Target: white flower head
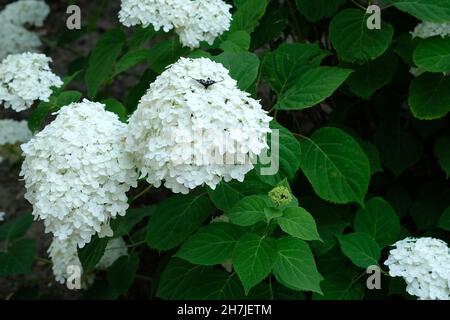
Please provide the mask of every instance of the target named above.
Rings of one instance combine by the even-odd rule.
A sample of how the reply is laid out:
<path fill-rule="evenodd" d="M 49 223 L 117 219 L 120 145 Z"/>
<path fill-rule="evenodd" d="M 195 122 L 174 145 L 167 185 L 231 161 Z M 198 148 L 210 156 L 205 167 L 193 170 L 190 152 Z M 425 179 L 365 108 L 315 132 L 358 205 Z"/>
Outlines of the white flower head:
<path fill-rule="evenodd" d="M 7 57 L 8 55 L 26 52 L 35 52 L 42 44 L 37 34 L 25 28 L 29 25 L 37 27 L 41 27 L 50 10 L 44 1 L 30 0 L 19 0 L 6 6 L 4 10 L 0 12 L 0 61 Z"/>
<path fill-rule="evenodd" d="M 112 266 L 115 261 L 121 257 L 128 254 L 128 249 L 126 243 L 121 236 L 117 238 L 114 238 L 108 241 L 108 243 L 105 249 L 105 252 L 101 259 L 96 266 L 96 269 L 105 270 Z"/>
<path fill-rule="evenodd" d="M 229 71 L 220 64 L 206 58 L 192 59 L 182 58 L 160 75 L 141 99 L 136 111 L 129 120 L 127 143 L 127 150 L 134 155 L 137 167 L 150 184 L 159 187 L 163 181 L 166 187 L 177 193 L 186 193 L 198 186 L 205 184 L 213 188 L 223 179 L 227 181 L 234 179 L 243 181 L 246 173 L 253 168 L 253 161 L 262 151 L 268 148 L 266 136 L 270 132 L 269 123 L 271 119 L 261 107 L 258 101 L 239 89 L 235 80 L 230 77 Z M 197 80 L 209 80 L 219 81 L 207 87 Z"/>
<path fill-rule="evenodd" d="M 5 219 L 5 217 L 6 213 L 2 211 L 0 211 L 0 222 L 4 221 Z"/>
<path fill-rule="evenodd" d="M 113 217 L 125 215 L 128 206 L 126 193 L 131 187 L 136 185 L 137 175 L 130 158 L 124 148 L 126 125 L 120 122 L 116 114 L 104 110 L 105 105 L 84 100 L 64 107 L 58 112 L 55 120 L 32 138 L 28 143 L 21 146 L 25 157 L 21 173 L 24 178 L 27 191 L 25 196 L 33 206 L 33 213 L 36 218 L 44 220 L 46 231 L 53 233 L 54 237 L 63 240 L 69 239 L 80 247 L 90 242 L 92 236 L 101 232 Z"/>
<path fill-rule="evenodd" d="M 441 36 L 442 38 L 446 37 L 450 35 L 450 23 L 437 23 L 424 21 L 417 25 L 413 32 L 411 32 L 413 38 L 420 38 L 424 39 L 436 36 Z"/>
<path fill-rule="evenodd" d="M 391 250 L 388 259 L 384 262 L 389 268 L 389 274 L 393 277 L 403 277 L 407 284 L 407 293 L 417 296 L 421 300 L 450 300 L 450 251 L 446 243 L 442 240 L 425 237 L 423 238 L 407 238 L 394 244 L 395 248 Z"/>
<path fill-rule="evenodd" d="M 0 145 L 13 145 L 18 143 L 22 143 L 26 142 L 32 138 L 32 134 L 28 127 L 27 121 L 23 120 L 19 121 L 11 119 L 0 119 Z"/>
<path fill-rule="evenodd" d="M 0 103 L 3 102 L 6 108 L 11 108 L 18 112 L 28 109 L 36 100 L 47 101 L 52 93 L 52 87 L 60 87 L 64 82 L 50 70 L 49 63 L 53 60 L 43 54 L 31 53 L 20 54 L 10 55 L 0 63 Z"/>
<path fill-rule="evenodd" d="M 210 0 L 206 1 L 202 0 L 122 0 L 121 9 L 119 13 L 119 19 L 122 24 L 129 27 L 140 24 L 144 27 L 152 25 L 155 30 L 163 29 L 166 33 L 172 29 L 180 36 L 180 40 L 183 45 L 192 48 L 199 47 L 201 41 L 206 41 L 211 45 L 215 38 L 222 34 L 230 28 L 231 20 L 230 5 L 226 4 L 223 0 Z"/>
<path fill-rule="evenodd" d="M 2 12 L 0 12 L 0 16 L 6 20 L 14 24 L 22 26 L 26 24 L 33 26 L 39 27 L 43 26 L 44 21 L 50 12 L 50 8 L 44 1 L 34 0 L 20 0 L 15 2 L 8 4 Z"/>

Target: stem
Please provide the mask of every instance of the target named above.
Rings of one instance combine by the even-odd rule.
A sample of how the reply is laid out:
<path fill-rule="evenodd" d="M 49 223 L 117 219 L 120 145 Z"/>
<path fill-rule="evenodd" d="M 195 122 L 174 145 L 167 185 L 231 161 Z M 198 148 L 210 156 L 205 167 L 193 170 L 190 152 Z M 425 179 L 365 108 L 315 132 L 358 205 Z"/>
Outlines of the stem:
<path fill-rule="evenodd" d="M 366 11 L 366 8 L 364 7 L 360 4 L 354 0 L 351 0 L 354 4 L 363 10 Z"/>
<path fill-rule="evenodd" d="M 35 259 L 41 262 L 47 263 L 48 264 L 52 264 L 52 262 L 48 259 L 36 256 Z"/>
<path fill-rule="evenodd" d="M 145 189 L 129 200 L 129 204 L 133 203 L 136 200 L 142 196 L 152 188 L 152 185 L 150 185 L 145 188 Z"/>

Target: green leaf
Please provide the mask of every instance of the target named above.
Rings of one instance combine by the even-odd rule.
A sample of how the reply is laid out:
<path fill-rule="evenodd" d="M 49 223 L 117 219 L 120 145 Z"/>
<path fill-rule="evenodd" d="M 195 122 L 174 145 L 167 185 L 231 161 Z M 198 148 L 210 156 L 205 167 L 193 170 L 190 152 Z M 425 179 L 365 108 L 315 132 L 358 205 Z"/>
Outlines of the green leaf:
<path fill-rule="evenodd" d="M 357 266 L 362 268 L 366 268 L 372 265 L 378 265 L 378 261 L 381 256 L 380 249 L 375 241 L 369 234 L 356 232 L 351 234 L 343 235 L 337 237 L 341 247 L 342 252 Z"/>
<path fill-rule="evenodd" d="M 232 254 L 233 265 L 244 287 L 245 293 L 248 294 L 249 290 L 268 276 L 272 269 L 277 258 L 277 244 L 274 239 L 267 237 L 261 237 L 255 234 L 250 233 L 245 235 L 237 242 Z"/>
<path fill-rule="evenodd" d="M 229 35 L 226 40 L 220 44 L 220 48 L 224 51 L 229 52 L 235 52 L 246 51 L 249 49 L 251 40 L 250 36 L 247 32 L 243 31 L 238 31 Z"/>
<path fill-rule="evenodd" d="M 207 267 L 197 265 L 193 265 L 180 259 L 174 258 L 169 261 L 169 262 L 162 273 L 161 276 L 156 294 L 160 298 L 168 300 L 182 300 L 193 299 L 191 293 L 196 283 L 200 283 L 203 279 L 204 274 L 208 271 Z"/>
<path fill-rule="evenodd" d="M 239 8 L 233 16 L 232 22 L 230 28 L 230 33 L 232 33 L 241 30 L 245 31 L 250 35 L 258 25 L 260 20 L 263 16 L 265 12 L 268 2 L 267 0 L 247 0 L 237 7 Z"/>
<path fill-rule="evenodd" d="M 288 23 L 289 10 L 285 5 L 271 1 L 270 1 L 269 5 L 266 10 L 265 14 L 260 21 L 260 23 L 253 33 L 251 39 L 252 43 L 251 44 L 252 48 L 259 48 L 270 42 L 275 38 L 281 35 L 281 34 L 286 27 Z"/>
<path fill-rule="evenodd" d="M 380 153 L 380 158 L 382 163 L 397 176 L 420 160 L 422 152 L 422 145 L 418 139 L 414 135 L 407 131 L 397 124 L 384 124 L 379 127 L 374 137 L 375 143 Z"/>
<path fill-rule="evenodd" d="M 446 0 L 385 0 L 386 3 L 393 3 L 397 8 L 410 14 L 421 20 L 441 23 L 450 22 L 450 3 Z"/>
<path fill-rule="evenodd" d="M 371 170 L 371 174 L 374 175 L 375 173 L 383 171 L 382 167 L 381 166 L 380 157 L 378 149 L 371 143 L 361 139 L 357 139 L 361 147 L 366 154 L 369 160 Z"/>
<path fill-rule="evenodd" d="M 131 50 L 133 50 L 137 48 L 152 38 L 156 33 L 154 29 L 150 26 L 150 27 L 143 28 L 142 26 L 138 26 L 133 30 L 135 30 L 132 38 L 131 38 L 129 46 Z"/>
<path fill-rule="evenodd" d="M 100 87 L 109 77 L 113 72 L 116 60 L 120 54 L 126 41 L 126 37 L 123 31 L 116 29 L 108 31 L 101 36 L 93 50 L 89 58 L 88 67 L 85 76 L 86 85 L 87 83 L 89 97 L 94 98 L 97 94 Z"/>
<path fill-rule="evenodd" d="M 292 179 L 298 171 L 300 163 L 299 155 L 301 151 L 299 142 L 289 130 L 280 125 L 275 121 L 271 121 L 270 126 L 273 130 L 268 139 L 268 144 L 270 147 L 270 159 L 269 164 L 266 163 L 269 159 L 262 160 L 260 155 L 260 161 L 256 166 L 256 171 L 260 180 L 267 184 L 275 186 L 285 179 Z M 278 141 L 275 134 L 276 134 L 274 130 L 278 130 Z"/>
<path fill-rule="evenodd" d="M 362 300 L 364 296 L 365 291 L 363 285 L 351 278 L 344 272 L 340 274 L 335 274 L 327 275 L 321 285 L 323 291 L 323 295 L 321 295 L 314 293 L 312 298 L 315 300 Z"/>
<path fill-rule="evenodd" d="M 430 180 L 430 181 L 422 185 L 410 211 L 410 213 L 418 230 L 429 230 L 437 227 L 442 214 L 450 205 L 450 190 L 446 183 Z"/>
<path fill-rule="evenodd" d="M 408 102 L 412 113 L 417 119 L 430 120 L 441 118 L 445 116 L 450 110 L 450 77 L 442 74 L 425 73 L 414 79 L 411 83 Z"/>
<path fill-rule="evenodd" d="M 124 105 L 119 101 L 113 98 L 109 98 L 101 101 L 106 106 L 105 108 L 106 110 L 116 114 L 122 122 L 125 122 L 127 118 L 127 111 Z"/>
<path fill-rule="evenodd" d="M 304 209 L 300 207 L 292 207 L 284 210 L 282 217 L 276 218 L 282 230 L 292 236 L 305 240 L 319 240 L 321 239 L 318 233 L 316 223 L 314 219 L 309 212 Z"/>
<path fill-rule="evenodd" d="M 265 219 L 264 209 L 272 204 L 271 203 L 266 195 L 253 195 L 245 197 L 236 203 L 236 205 L 226 212 L 226 214 L 232 223 L 242 226 L 250 226 L 256 224 L 257 222 L 264 221 Z"/>
<path fill-rule="evenodd" d="M 189 299 L 212 300 L 232 300 L 241 299 L 245 297 L 244 291 L 238 277 L 235 273 L 228 273 L 224 270 L 216 269 L 210 269 L 202 274 L 202 278 L 195 282 L 189 293 Z"/>
<path fill-rule="evenodd" d="M 433 37 L 433 38 L 423 40 L 419 44 L 415 51 L 413 56 L 414 62 L 418 67 L 426 71 L 435 72 L 446 72 L 450 70 L 450 38 Z"/>
<path fill-rule="evenodd" d="M 113 263 L 113 265 L 109 268 L 107 272 L 107 276 L 108 282 L 116 293 L 121 294 L 125 294 L 129 289 L 133 283 L 139 266 L 139 257 L 136 253 L 132 253 L 132 254 L 121 257 Z"/>
<path fill-rule="evenodd" d="M 356 68 L 356 69 L 347 80 L 347 83 L 351 92 L 360 97 L 368 99 L 378 90 L 390 83 L 390 82 L 397 71 L 398 61 L 397 57 L 393 54 L 385 54 L 374 60 L 368 62 Z"/>
<path fill-rule="evenodd" d="M 98 238 L 98 235 L 92 238 L 91 242 L 84 247 L 78 249 L 78 256 L 82 265 L 84 273 L 88 273 L 94 269 L 103 256 L 108 242 L 110 238 Z"/>
<path fill-rule="evenodd" d="M 128 52 L 120 58 L 117 62 L 115 66 L 115 71 L 114 75 L 116 75 L 128 70 L 141 63 L 150 61 L 151 53 L 149 49 L 139 49 L 137 50 Z"/>
<path fill-rule="evenodd" d="M 331 17 L 338 9 L 342 5 L 347 1 L 345 0 L 313 0 L 315 1 L 307 0 L 296 0 L 296 4 L 298 9 L 308 20 L 312 22 L 316 22 L 325 17 Z"/>
<path fill-rule="evenodd" d="M 150 48 L 149 61 L 148 59 L 150 69 L 159 74 L 163 72 L 167 66 L 177 61 L 179 57 L 184 55 L 189 52 L 189 48 L 183 48 L 177 39 L 173 39 L 169 40 L 165 40 L 157 42 L 154 47 Z"/>
<path fill-rule="evenodd" d="M 329 53 L 319 48 L 318 44 L 285 43 L 281 45 L 274 51 L 266 55 L 263 61 L 262 68 L 262 72 L 273 88 L 276 92 L 281 93 L 292 87 L 305 72 L 315 67 L 319 67 L 321 62 Z"/>
<path fill-rule="evenodd" d="M 308 245 L 302 240 L 287 236 L 279 239 L 277 239 L 278 255 L 273 272 L 278 281 L 287 284 L 294 289 L 304 291 L 311 291 L 321 293 L 320 283 L 323 279 L 323 278 L 318 271 L 314 259 L 314 257 Z"/>
<path fill-rule="evenodd" d="M 79 102 L 82 96 L 82 93 L 78 91 L 64 91 L 66 92 L 62 92 L 57 96 L 56 103 L 57 107 L 60 108 L 64 106 L 70 105 L 72 103 Z"/>
<path fill-rule="evenodd" d="M 366 202 L 365 207 L 359 209 L 355 217 L 354 224 L 356 232 L 364 232 L 372 236 L 377 242 L 381 249 L 394 243 L 398 238 L 400 231 L 400 220 L 394 209 L 383 199 L 379 197 L 375 197 Z"/>
<path fill-rule="evenodd" d="M 191 235 L 203 222 L 212 212 L 212 207 L 207 197 L 203 194 L 198 195 L 193 194 L 189 195 L 178 195 L 167 199 L 163 201 L 158 205 L 150 219 L 148 224 L 147 237 L 147 242 L 150 247 L 159 250 L 169 250 L 179 245 Z"/>
<path fill-rule="evenodd" d="M 194 264 L 207 265 L 211 265 L 220 264 L 231 258 L 232 252 L 236 243 L 243 234 L 243 230 L 238 226 L 228 223 L 216 222 L 204 227 L 191 237 L 187 239 L 176 254 L 176 257 L 186 260 Z"/>
<path fill-rule="evenodd" d="M 448 231 L 450 231 L 450 207 L 448 207 L 442 214 L 439 220 L 438 226 L 442 229 Z"/>
<path fill-rule="evenodd" d="M 298 78 L 295 85 L 288 90 L 280 97 L 278 102 L 275 106 L 276 109 L 285 110 L 299 110 L 311 107 L 321 102 L 332 95 L 348 77 L 352 71 L 352 70 L 324 66 L 315 68 L 308 71 Z"/>
<path fill-rule="evenodd" d="M 438 160 L 439 164 L 446 174 L 446 177 L 449 178 L 450 176 L 450 136 L 448 135 L 441 135 L 436 141 L 434 147 L 434 154 Z"/>
<path fill-rule="evenodd" d="M 30 130 L 34 133 L 40 129 L 42 125 L 43 120 L 49 115 L 52 109 L 52 104 L 48 102 L 40 102 L 37 107 L 33 110 L 31 114 L 28 118 L 28 126 Z"/>
<path fill-rule="evenodd" d="M 111 229 L 113 230 L 114 238 L 120 237 L 126 235 L 131 232 L 134 226 L 135 226 L 145 218 L 151 215 L 155 210 L 157 206 L 151 206 L 149 207 L 133 208 L 129 208 L 125 216 L 120 216 L 111 221 L 110 224 Z"/>
<path fill-rule="evenodd" d="M 393 35 L 393 28 L 391 24 L 382 22 L 381 29 L 376 29 L 370 30 L 367 26 L 367 20 L 370 16 L 363 11 L 358 9 L 346 9 L 339 12 L 333 19 L 330 24 L 330 39 L 333 45 L 336 49 L 340 58 L 347 61 L 365 61 L 374 59 L 382 55 L 390 45 Z"/>
<path fill-rule="evenodd" d="M 214 190 L 208 188 L 208 194 L 211 200 L 217 208 L 223 211 L 229 210 L 242 198 L 242 194 L 237 190 L 233 186 L 233 184 L 223 181 L 221 181 Z"/>
<path fill-rule="evenodd" d="M 19 216 L 0 225 L 0 241 L 11 240 L 23 236 L 32 224 L 33 222 L 33 214 L 23 214 Z"/>
<path fill-rule="evenodd" d="M 370 166 L 368 158 L 357 142 L 350 136 L 338 128 L 325 127 L 315 132 L 310 139 L 306 138 L 301 141 L 301 151 L 300 162 L 301 168 L 313 187 L 317 195 L 326 200 L 336 203 L 346 203 L 354 201 L 362 204 L 369 185 L 370 175 Z"/>
<path fill-rule="evenodd" d="M 255 54 L 247 52 L 225 52 L 217 56 L 213 57 L 213 61 L 220 63 L 227 69 L 230 71 L 230 76 L 237 81 L 239 86 L 241 90 L 246 91 L 254 84 L 257 78 L 260 63 L 259 59 Z"/>
<path fill-rule="evenodd" d="M 7 248 L 7 251 L 5 252 L 0 251 L 0 276 L 14 275 L 21 274 L 26 274 L 30 273 L 31 269 L 33 263 L 37 253 L 37 249 L 36 242 L 31 239 L 22 239 L 15 242 Z"/>

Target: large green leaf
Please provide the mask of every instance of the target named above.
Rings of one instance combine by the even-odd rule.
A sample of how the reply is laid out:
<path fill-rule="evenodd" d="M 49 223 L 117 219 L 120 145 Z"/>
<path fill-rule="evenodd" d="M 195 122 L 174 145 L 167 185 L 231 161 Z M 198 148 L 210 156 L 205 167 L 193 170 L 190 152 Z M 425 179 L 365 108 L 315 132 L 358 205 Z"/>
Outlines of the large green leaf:
<path fill-rule="evenodd" d="M 435 72 L 445 72 L 450 71 L 450 38 L 433 37 L 433 38 L 423 40 L 418 46 L 414 52 L 413 58 L 416 65 L 420 68 L 426 71 Z"/>
<path fill-rule="evenodd" d="M 245 197 L 239 201 L 229 210 L 226 213 L 232 223 L 242 226 L 250 226 L 265 220 L 264 209 L 271 205 L 269 198 L 265 195 L 253 195 L 251 196 Z"/>
<path fill-rule="evenodd" d="M 297 172 L 300 164 L 299 156 L 301 151 L 299 142 L 289 130 L 283 127 L 273 120 L 270 125 L 271 129 L 273 130 L 268 139 L 268 143 L 270 147 L 270 163 L 259 163 L 256 167 L 256 171 L 259 176 L 260 180 L 267 184 L 274 186 L 276 185 L 285 179 L 291 180 Z M 278 130 L 278 141 L 276 138 L 276 133 L 274 130 Z"/>
<path fill-rule="evenodd" d="M 33 214 L 23 214 L 19 216 L 0 225 L 0 241 L 6 240 L 10 240 L 15 238 L 23 236 L 32 224 L 33 222 Z"/>
<path fill-rule="evenodd" d="M 442 214 L 439 220 L 438 226 L 443 229 L 447 231 L 450 231 L 450 207 L 448 207 Z"/>
<path fill-rule="evenodd" d="M 340 68 L 323 66 L 311 69 L 302 75 L 297 79 L 295 84 L 280 97 L 278 102 L 275 107 L 276 109 L 287 110 L 299 110 L 311 107 L 321 102 L 333 94 L 349 76 L 353 70 L 344 69 Z"/>
<path fill-rule="evenodd" d="M 378 261 L 381 256 L 380 249 L 376 242 L 369 234 L 365 233 L 360 233 L 358 232 L 345 235 L 337 236 L 343 253 L 357 266 L 362 268 L 366 268 L 372 265 L 378 265 Z"/>
<path fill-rule="evenodd" d="M 339 6 L 343 5 L 347 0 L 312 0 L 314 1 L 308 0 L 296 0 L 296 4 L 298 9 L 309 21 L 314 22 L 318 21 L 322 18 L 331 16 L 338 10 Z"/>
<path fill-rule="evenodd" d="M 377 242 L 381 249 L 394 243 L 398 238 L 400 231 L 400 220 L 394 209 L 383 199 L 379 197 L 375 197 L 366 202 L 365 207 L 359 209 L 355 217 L 354 224 L 356 232 L 364 232 L 372 236 Z"/>
<path fill-rule="evenodd" d="M 357 282 L 346 274 L 345 270 L 343 273 L 337 274 L 326 275 L 324 281 L 320 284 L 324 295 L 320 295 L 315 293 L 313 295 L 313 300 L 362 300 L 364 296 L 365 291 L 363 285 L 359 282 Z"/>
<path fill-rule="evenodd" d="M 144 62 L 148 62 L 151 56 L 151 51 L 148 49 L 139 49 L 137 50 L 129 51 L 118 60 L 115 66 L 115 75 L 116 75 L 123 72 L 128 70 L 137 65 Z"/>
<path fill-rule="evenodd" d="M 132 254 L 121 257 L 113 263 L 113 264 L 108 270 L 107 274 L 107 278 L 109 283 L 116 293 L 121 294 L 125 294 L 134 282 L 135 278 L 139 265 L 139 257 L 136 253 L 132 253 Z"/>
<path fill-rule="evenodd" d="M 85 74 L 85 78 L 88 89 L 88 93 L 91 98 L 94 98 L 97 94 L 99 88 L 108 78 L 113 72 L 115 63 L 122 50 L 126 40 L 124 32 L 118 29 L 114 29 L 109 31 L 108 31 L 102 35 L 94 48 L 89 58 L 88 67 Z"/>
<path fill-rule="evenodd" d="M 114 237 L 118 237 L 123 236 L 129 234 L 133 227 L 137 224 L 143 219 L 151 215 L 155 210 L 155 206 L 149 206 L 151 207 L 132 208 L 128 209 L 125 216 L 120 216 L 110 222 L 111 229 L 113 230 Z"/>
<path fill-rule="evenodd" d="M 177 61 L 179 57 L 189 52 L 189 49 L 183 48 L 177 39 L 173 39 L 169 40 L 165 40 L 157 42 L 154 47 L 151 47 L 148 60 L 150 69 L 159 74 L 163 72 L 167 66 Z"/>
<path fill-rule="evenodd" d="M 444 74 L 425 73 L 414 79 L 411 83 L 408 100 L 411 111 L 416 118 L 424 120 L 431 120 L 443 117 L 450 111 L 450 77 Z"/>
<path fill-rule="evenodd" d="M 434 154 L 438 160 L 439 164 L 446 174 L 446 178 L 450 177 L 450 136 L 448 135 L 441 135 L 436 141 L 434 147 Z"/>
<path fill-rule="evenodd" d="M 301 141 L 301 148 L 302 150 L 300 158 L 301 168 L 312 185 L 315 192 L 323 199 L 336 203 L 346 203 L 354 201 L 362 204 L 368 188 L 370 177 L 370 166 L 368 158 L 357 142 L 350 136 L 338 128 L 325 127 L 315 132 L 310 138 L 306 138 Z"/>
<path fill-rule="evenodd" d="M 176 256 L 194 264 L 207 265 L 213 265 L 222 263 L 231 258 L 234 247 L 236 243 L 243 234 L 243 230 L 238 226 L 228 223 L 216 222 L 204 227 L 185 241 L 184 243 L 176 254 Z"/>
<path fill-rule="evenodd" d="M 356 69 L 350 76 L 347 81 L 348 84 L 351 91 L 358 96 L 366 99 L 370 98 L 375 92 L 389 83 L 397 71 L 398 60 L 394 54 L 388 53 L 390 54 L 385 54 L 375 60 L 369 61 L 358 67 Z"/>
<path fill-rule="evenodd" d="M 190 291 L 191 291 L 189 299 L 212 300 L 230 300 L 243 299 L 245 295 L 242 285 L 236 273 L 228 273 L 224 270 L 216 269 L 210 269 L 202 274 L 202 278 L 195 282 Z"/>
<path fill-rule="evenodd" d="M 422 152 L 422 144 L 414 135 L 397 124 L 386 124 L 379 127 L 375 135 L 375 143 L 380 153 L 380 157 L 382 164 L 392 171 L 395 175 L 399 176 L 404 171 L 416 163 L 420 159 Z"/>
<path fill-rule="evenodd" d="M 287 236 L 277 240 L 278 256 L 273 271 L 276 278 L 281 282 L 287 284 L 291 288 L 303 291 L 311 291 L 321 293 L 320 283 L 323 279 L 317 269 L 312 252 L 307 244 L 303 241 L 299 239 Z"/>
<path fill-rule="evenodd" d="M 410 14 L 416 17 L 421 20 L 428 21 L 437 22 L 442 23 L 450 21 L 450 2 L 447 0 L 384 0 L 385 3 L 390 3 L 394 4 L 397 8 Z"/>
<path fill-rule="evenodd" d="M 244 287 L 246 294 L 248 293 L 250 289 L 267 277 L 271 271 L 277 258 L 277 244 L 274 239 L 267 237 L 262 237 L 258 235 L 249 233 L 245 235 L 237 242 L 232 254 L 232 259 L 233 265 Z"/>
<path fill-rule="evenodd" d="M 304 209 L 300 207 L 290 207 L 292 208 L 287 208 L 283 211 L 283 215 L 277 219 L 278 222 L 282 230 L 292 236 L 305 240 L 320 240 L 320 237 L 318 233 L 316 223 L 314 219 L 309 212 Z"/>
<path fill-rule="evenodd" d="M 36 256 L 37 247 L 35 241 L 31 239 L 22 239 L 15 242 L 8 247 L 6 252 L 0 251 L 0 276 L 14 275 L 21 274 L 26 274 L 30 272 L 33 263 Z"/>
<path fill-rule="evenodd" d="M 92 271 L 104 255 L 107 244 L 108 244 L 109 238 L 100 238 L 97 236 L 93 236 L 92 241 L 82 248 L 78 248 L 78 256 L 82 265 L 84 273 L 88 273 Z"/>
<path fill-rule="evenodd" d="M 239 8 L 233 16 L 232 22 L 230 28 L 230 33 L 235 32 L 241 30 L 245 31 L 250 34 L 251 34 L 258 25 L 260 20 L 263 16 L 265 12 L 268 2 L 267 0 L 247 0 L 236 7 Z"/>
<path fill-rule="evenodd" d="M 169 250 L 179 245 L 195 231 L 212 212 L 212 207 L 206 194 L 192 194 L 187 196 L 181 195 L 171 197 L 161 202 L 157 207 L 149 220 L 147 234 L 147 242 L 151 248 L 161 250 Z"/>
<path fill-rule="evenodd" d="M 246 91 L 254 84 L 257 78 L 260 63 L 259 59 L 255 54 L 247 52 L 225 52 L 217 56 L 213 57 L 213 60 L 222 64 L 226 68 L 230 71 L 230 76 L 237 81 L 239 86 L 241 90 Z"/>
<path fill-rule="evenodd" d="M 336 49 L 341 59 L 349 61 L 365 61 L 377 58 L 384 53 L 389 46 L 391 42 L 393 34 L 393 29 L 392 25 L 382 22 L 381 29 L 369 29 L 367 26 L 367 20 L 369 16 L 365 12 L 358 9 L 345 9 L 337 14 L 330 23 L 330 39 L 333 45 Z"/>
<path fill-rule="evenodd" d="M 276 92 L 282 93 L 294 85 L 298 80 L 306 71 L 319 66 L 323 58 L 327 56 L 329 53 L 319 48 L 318 44 L 288 43 L 284 43 L 278 47 L 275 51 L 267 54 L 263 60 L 262 71 L 264 75 Z"/>

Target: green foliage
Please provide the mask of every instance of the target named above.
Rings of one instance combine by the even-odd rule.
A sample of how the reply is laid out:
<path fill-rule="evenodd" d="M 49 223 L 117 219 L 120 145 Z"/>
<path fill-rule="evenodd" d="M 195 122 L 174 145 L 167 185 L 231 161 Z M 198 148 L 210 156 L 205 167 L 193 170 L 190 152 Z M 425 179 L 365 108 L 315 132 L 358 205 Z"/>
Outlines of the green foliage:
<path fill-rule="evenodd" d="M 208 58 L 223 65 L 241 89 L 259 101 L 271 118 L 267 156 L 260 155 L 243 181 L 221 181 L 214 189 L 204 186 L 183 195 L 173 195 L 162 187 L 147 192 L 145 181 L 140 180 L 138 189 L 130 189 L 128 214 L 110 220 L 114 238 L 123 237 L 130 250 L 103 273 L 95 269 L 110 238 L 95 238 L 77 252 L 85 273 L 97 276 L 94 285 L 83 297 L 98 299 L 114 299 L 144 295 L 148 298 L 175 299 L 216 299 L 357 300 L 406 295 L 404 285 L 390 279 L 384 262 L 392 244 L 408 236 L 438 238 L 450 243 L 450 138 L 449 133 L 450 89 L 450 37 L 412 38 L 411 33 L 420 20 L 450 23 L 450 0 L 384 0 L 380 1 L 312 0 L 279 1 L 259 0 L 233 0 L 231 28 L 211 44 L 203 43 L 196 49 L 183 48 L 175 32 L 155 31 L 152 26 L 103 30 L 92 26 L 75 33 L 64 33 L 56 43 L 66 49 L 81 36 L 90 37 L 93 30 L 98 31 L 97 41 L 85 55 L 74 54 L 62 87 L 54 90 L 48 101 L 39 102 L 29 113 L 28 126 L 35 134 L 49 123 L 60 108 L 85 98 L 101 102 L 125 124 L 152 82 L 170 65 L 181 57 Z M 36 258 L 45 262 L 34 241 L 25 237 L 33 219 L 30 213 L 0 223 L 0 276 L 30 273 Z M 383 289 L 378 293 L 366 290 L 366 267 L 378 264 L 382 270 Z M 381 29 L 369 29 L 366 23 L 371 16 L 364 9 L 370 4 L 381 4 Z"/>

